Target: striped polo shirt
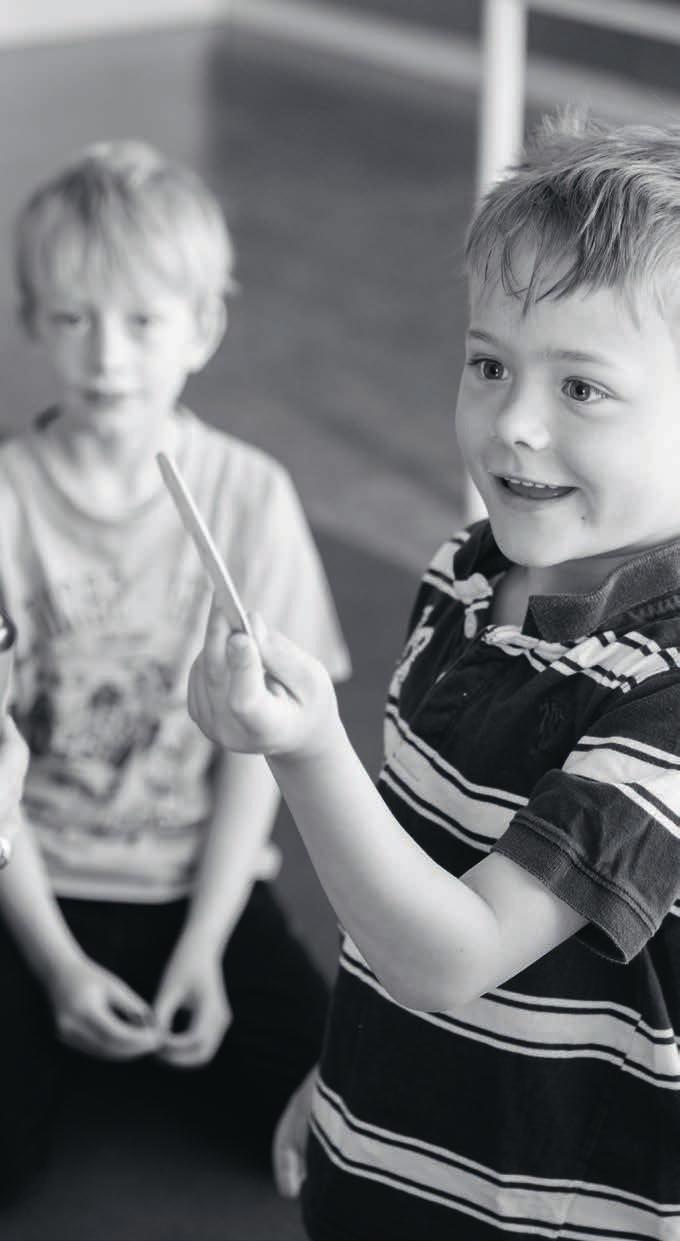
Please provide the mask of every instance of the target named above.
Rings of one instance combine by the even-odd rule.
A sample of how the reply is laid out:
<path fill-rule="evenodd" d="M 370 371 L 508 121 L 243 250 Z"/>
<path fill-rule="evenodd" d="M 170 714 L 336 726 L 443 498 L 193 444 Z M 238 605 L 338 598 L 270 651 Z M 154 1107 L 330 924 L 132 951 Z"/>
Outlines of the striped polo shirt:
<path fill-rule="evenodd" d="M 483 521 L 441 547 L 422 580 L 405 647 L 390 686 L 385 722 L 385 759 L 378 788 L 397 819 L 438 864 L 460 876 L 493 848 L 527 869 L 589 921 L 582 931 L 507 983 L 469 1004 L 443 1012 L 414 1012 L 393 1001 L 349 938 L 345 937 L 313 1112 L 303 1204 L 307 1229 L 314 1240 L 479 1241 L 502 1237 L 679 1241 L 680 1231 L 680 541 L 640 554 L 616 570 L 593 594 L 532 597 L 523 627 L 485 624 L 495 585 L 509 566 Z"/>

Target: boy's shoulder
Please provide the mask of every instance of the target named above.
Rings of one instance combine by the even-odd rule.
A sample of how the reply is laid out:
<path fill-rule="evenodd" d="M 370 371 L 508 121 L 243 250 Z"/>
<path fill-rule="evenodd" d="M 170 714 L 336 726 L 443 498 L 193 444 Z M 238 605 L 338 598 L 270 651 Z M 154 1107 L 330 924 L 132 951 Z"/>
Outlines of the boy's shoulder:
<path fill-rule="evenodd" d="M 205 421 L 186 408 L 180 411 L 178 422 L 180 453 L 185 456 L 189 471 L 196 470 L 203 478 L 212 473 L 219 475 L 240 491 L 251 494 L 254 488 L 260 493 L 263 489 L 291 485 L 289 472 L 281 462 L 265 450 Z"/>
<path fill-rule="evenodd" d="M 478 521 L 448 537 L 437 549 L 427 566 L 421 580 L 421 589 L 434 588 L 464 603 L 468 602 L 481 592 L 488 593 L 489 589 L 488 583 L 499 574 L 507 570 L 511 563 L 502 553 L 495 542 L 488 519 Z"/>
<path fill-rule="evenodd" d="M 36 461 L 40 436 L 40 427 L 38 421 L 27 428 L 11 431 L 0 438 L 0 471 L 6 476 L 10 476 L 17 472 L 21 473 L 31 468 Z"/>
<path fill-rule="evenodd" d="M 676 678 L 680 669 L 680 538 L 656 549 L 641 552 L 616 570 L 597 590 L 588 595 L 540 596 L 530 598 L 528 633 L 547 642 L 564 642 L 569 648 L 602 649 L 608 657 L 623 649 L 655 656 L 645 662 L 651 668 L 665 668 Z M 499 549 L 487 518 L 456 533 L 439 546 L 422 577 L 413 615 L 421 615 L 424 604 L 439 604 L 436 615 L 449 616 L 446 604 L 457 603 L 468 616 L 471 634 L 483 624 L 497 580 L 513 565 Z"/>

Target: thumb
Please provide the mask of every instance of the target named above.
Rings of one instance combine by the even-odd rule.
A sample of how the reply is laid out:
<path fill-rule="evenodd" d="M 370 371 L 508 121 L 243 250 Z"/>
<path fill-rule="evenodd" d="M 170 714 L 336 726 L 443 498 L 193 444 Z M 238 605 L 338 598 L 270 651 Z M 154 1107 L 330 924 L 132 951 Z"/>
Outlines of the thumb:
<path fill-rule="evenodd" d="M 257 637 L 262 663 L 269 679 L 281 686 L 295 699 L 302 700 L 314 684 L 317 661 L 283 634 L 258 628 Z"/>
<path fill-rule="evenodd" d="M 182 1005 L 183 997 L 178 987 L 162 987 L 154 1000 L 153 1011 L 156 1022 L 160 1030 L 166 1035 L 170 1032 L 176 1012 Z"/>
<path fill-rule="evenodd" d="M 126 1019 L 143 1024 L 148 1023 L 151 1018 L 151 1010 L 149 1004 L 122 980 L 122 979 L 112 976 L 108 980 L 107 990 L 109 1004 L 114 1006 Z"/>
<path fill-rule="evenodd" d="M 227 659 L 229 670 L 229 699 L 231 707 L 235 712 L 246 711 L 261 696 L 265 689 L 262 663 L 259 650 L 254 639 L 242 632 L 235 632 L 230 635 L 227 645 Z"/>

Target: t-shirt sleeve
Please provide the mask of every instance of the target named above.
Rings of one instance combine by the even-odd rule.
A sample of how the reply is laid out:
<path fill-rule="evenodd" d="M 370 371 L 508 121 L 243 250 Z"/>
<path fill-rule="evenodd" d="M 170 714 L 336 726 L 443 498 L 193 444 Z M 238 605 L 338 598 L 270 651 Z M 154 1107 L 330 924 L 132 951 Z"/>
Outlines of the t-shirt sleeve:
<path fill-rule="evenodd" d="M 268 626 L 281 632 L 321 661 L 335 682 L 348 678 L 351 672 L 351 662 L 324 569 L 298 496 L 287 472 L 280 467 L 269 475 L 265 493 L 261 496 L 256 529 L 256 542 L 247 558 L 244 597 L 248 607 L 261 613 Z"/>
<path fill-rule="evenodd" d="M 599 718 L 571 751 L 561 769 L 549 770 L 535 786 L 527 806 L 517 812 L 495 849 L 532 873 L 589 922 L 578 938 L 613 960 L 629 962 L 655 933 L 680 895 L 680 682 L 664 682 L 656 690 L 634 691 L 622 697 L 611 710 Z"/>

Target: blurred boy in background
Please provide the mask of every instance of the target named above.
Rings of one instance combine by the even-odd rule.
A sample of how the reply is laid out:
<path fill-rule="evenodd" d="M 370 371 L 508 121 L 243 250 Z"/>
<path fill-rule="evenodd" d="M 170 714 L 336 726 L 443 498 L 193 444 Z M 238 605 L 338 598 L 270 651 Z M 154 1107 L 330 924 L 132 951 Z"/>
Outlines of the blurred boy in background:
<path fill-rule="evenodd" d="M 0 885 L 0 967 L 7 1015 L 0 1030 L 0 1059 L 13 1066 L 4 1090 L 0 1145 L 0 1191 L 11 1194 L 45 1157 L 63 1066 L 62 1045 L 115 1062 L 151 1056 L 164 1065 L 198 1069 L 186 1093 L 219 1130 L 266 1158 L 275 1121 L 319 1052 L 326 1005 L 325 984 L 292 933 L 266 881 L 278 866 L 268 839 L 280 798 L 263 758 L 226 753 L 205 739 L 185 712 L 188 673 L 205 625 L 210 593 L 203 569 L 162 484 L 154 456 L 162 450 L 176 458 L 246 601 L 322 661 L 334 679 L 348 675 L 349 662 L 325 577 L 290 477 L 272 458 L 201 421 L 179 401 L 187 377 L 204 367 L 223 337 L 233 264 L 232 245 L 217 201 L 197 177 L 139 142 L 94 145 L 33 195 L 20 214 L 16 237 L 16 271 L 22 323 L 51 363 L 58 387 L 54 403 L 29 430 L 0 447 L 0 596 L 19 629 L 12 710 L 32 752 L 26 783 L 26 829 L 17 844 L 11 884 Z"/>

